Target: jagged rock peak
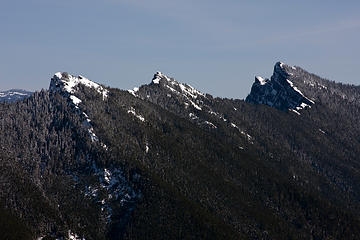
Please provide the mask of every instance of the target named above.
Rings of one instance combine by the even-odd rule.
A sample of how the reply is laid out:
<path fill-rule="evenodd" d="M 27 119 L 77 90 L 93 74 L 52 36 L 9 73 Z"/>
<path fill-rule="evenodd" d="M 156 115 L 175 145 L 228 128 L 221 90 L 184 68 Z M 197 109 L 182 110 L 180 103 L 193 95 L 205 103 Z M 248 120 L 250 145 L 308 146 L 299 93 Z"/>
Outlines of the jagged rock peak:
<path fill-rule="evenodd" d="M 274 67 L 274 77 L 276 78 L 280 78 L 284 79 L 284 78 L 286 79 L 289 75 L 289 74 L 286 70 L 286 68 L 289 66 L 281 62 L 277 62 Z"/>
<path fill-rule="evenodd" d="M 296 68 L 287 65 L 281 62 L 277 62 L 274 67 L 274 71 L 272 76 L 270 80 L 257 76 L 255 77 L 255 81 L 252 86 L 250 94 L 247 96 L 246 101 L 251 103 L 260 104 L 265 104 L 276 108 L 280 110 L 285 111 L 291 110 L 297 113 L 297 111 L 302 109 L 306 107 L 310 107 L 314 102 L 306 97 L 294 84 L 291 80 L 293 76 L 293 72 Z"/>
<path fill-rule="evenodd" d="M 255 79 L 255 84 L 261 85 L 265 85 L 268 81 L 268 79 L 265 79 L 259 76 L 256 76 Z"/>
<path fill-rule="evenodd" d="M 157 71 L 154 75 L 150 84 L 149 85 L 149 86 L 154 85 L 158 85 L 160 86 L 165 84 L 160 84 L 160 82 L 167 84 L 167 82 L 171 82 L 173 85 L 176 81 L 175 80 L 170 78 L 161 72 L 159 71 Z M 140 88 L 148 85 L 144 85 L 139 87 L 135 87 L 131 90 L 128 90 L 128 92 L 137 97 L 138 97 L 138 93 Z"/>
<path fill-rule="evenodd" d="M 155 87 L 160 87 L 164 93 L 169 94 L 181 95 L 195 99 L 199 97 L 200 96 L 205 97 L 205 94 L 199 91 L 193 87 L 188 84 L 184 84 L 177 81 L 173 78 L 166 75 L 159 71 L 157 71 L 152 79 L 152 82 L 148 85 L 144 85 L 140 87 L 136 87 L 132 90 L 128 90 L 128 92 L 137 97 L 139 96 L 139 90 L 140 90 L 144 87 L 152 87 L 157 86 Z"/>
<path fill-rule="evenodd" d="M 205 97 L 205 94 L 204 94 L 190 85 L 185 83 L 184 84 L 179 82 L 172 78 L 170 78 L 160 72 L 157 72 L 154 76 L 159 77 L 156 79 L 165 79 L 164 84 L 168 90 L 169 90 L 174 93 L 182 94 L 195 99 L 201 96 Z"/>
<path fill-rule="evenodd" d="M 76 87 L 80 84 L 84 85 L 87 87 L 95 89 L 98 92 L 102 95 L 104 100 L 106 98 L 108 94 L 108 90 L 106 90 L 103 86 L 88 79 L 83 76 L 80 75 L 76 77 L 66 72 L 58 72 L 54 74 L 54 75 L 51 79 L 49 90 L 52 91 L 57 91 L 64 92 L 70 94 L 74 94 L 72 93 L 76 92 Z"/>
<path fill-rule="evenodd" d="M 157 71 L 154 75 L 153 79 L 152 80 L 153 83 L 155 84 L 159 84 L 161 79 L 164 79 L 168 81 L 171 81 L 171 79 L 162 73 L 163 72 Z"/>

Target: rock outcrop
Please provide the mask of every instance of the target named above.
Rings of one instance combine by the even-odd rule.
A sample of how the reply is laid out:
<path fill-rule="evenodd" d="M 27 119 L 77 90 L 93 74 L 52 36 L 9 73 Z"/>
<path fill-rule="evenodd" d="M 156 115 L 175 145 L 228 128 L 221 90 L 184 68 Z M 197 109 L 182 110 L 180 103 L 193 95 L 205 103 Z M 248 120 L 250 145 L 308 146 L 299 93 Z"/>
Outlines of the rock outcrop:
<path fill-rule="evenodd" d="M 265 104 L 278 109 L 282 111 L 286 111 L 290 110 L 297 111 L 310 106 L 315 103 L 305 96 L 294 84 L 290 79 L 295 75 L 289 70 L 295 70 L 295 67 L 291 67 L 281 62 L 277 62 L 274 67 L 274 71 L 271 79 L 264 79 L 260 77 L 255 77 L 255 81 L 252 86 L 250 94 L 247 96 L 246 101 L 251 103 L 258 104 Z"/>

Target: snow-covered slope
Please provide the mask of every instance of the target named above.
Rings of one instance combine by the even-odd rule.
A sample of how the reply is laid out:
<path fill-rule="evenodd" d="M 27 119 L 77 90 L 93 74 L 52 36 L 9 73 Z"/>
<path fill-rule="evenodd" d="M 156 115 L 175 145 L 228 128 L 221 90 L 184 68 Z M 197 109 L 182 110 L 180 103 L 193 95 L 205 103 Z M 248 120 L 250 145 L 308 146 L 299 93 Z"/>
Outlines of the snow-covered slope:
<path fill-rule="evenodd" d="M 246 101 L 251 103 L 260 104 L 265 104 L 283 111 L 287 111 L 290 110 L 299 113 L 298 111 L 314 104 L 314 101 L 305 96 L 294 84 L 292 80 L 294 74 L 292 70 L 296 70 L 296 67 L 291 67 L 283 63 L 279 62 L 274 65 L 274 71 L 271 79 L 264 79 L 261 77 L 255 77 L 255 81 L 252 86 L 251 93 L 247 96 Z"/>
<path fill-rule="evenodd" d="M 96 91 L 102 95 L 104 100 L 106 98 L 108 94 L 108 90 L 107 90 L 102 86 L 101 85 L 90 80 L 80 75 L 77 77 L 72 75 L 65 72 L 62 73 L 57 71 L 51 80 L 50 85 L 50 91 L 57 91 L 66 92 L 71 95 L 75 93 L 79 84 L 83 85 L 87 87 L 95 89 Z M 74 104 L 77 104 L 75 99 Z"/>
<path fill-rule="evenodd" d="M 32 95 L 32 92 L 19 89 L 10 89 L 12 90 L 2 91 L 0 93 L 0 102 L 13 102 L 21 100 L 28 97 Z"/>
<path fill-rule="evenodd" d="M 83 119 L 83 124 L 87 129 L 90 137 L 93 142 L 98 142 L 98 138 L 94 132 L 94 130 L 91 124 L 91 120 L 86 113 L 82 111 L 79 104 L 83 101 L 76 96 L 77 86 L 82 85 L 93 89 L 101 95 L 103 100 L 107 99 L 108 94 L 108 90 L 102 86 L 80 75 L 77 77 L 69 74 L 65 72 L 62 73 L 57 71 L 51 80 L 49 90 L 55 92 L 59 92 L 65 97 L 69 99 Z M 107 146 L 101 143 L 105 149 Z"/>

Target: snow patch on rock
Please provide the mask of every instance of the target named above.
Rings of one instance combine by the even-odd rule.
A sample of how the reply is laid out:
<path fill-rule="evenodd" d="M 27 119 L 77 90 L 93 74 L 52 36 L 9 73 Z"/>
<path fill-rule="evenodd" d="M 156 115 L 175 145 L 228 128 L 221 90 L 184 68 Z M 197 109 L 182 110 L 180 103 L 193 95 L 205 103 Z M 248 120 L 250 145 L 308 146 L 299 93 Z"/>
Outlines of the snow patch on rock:
<path fill-rule="evenodd" d="M 265 85 L 267 81 L 265 81 L 267 80 L 259 76 L 256 76 L 255 78 L 256 82 L 257 80 L 260 85 Z"/>
<path fill-rule="evenodd" d="M 141 121 L 144 122 L 145 122 L 145 118 L 139 114 L 137 114 L 134 107 L 131 107 L 128 111 L 128 113 L 132 114 Z"/>
<path fill-rule="evenodd" d="M 214 115 L 225 122 L 227 122 L 227 119 L 223 116 L 222 115 L 222 114 L 215 112 L 211 110 L 207 112 L 210 113 L 212 115 Z"/>
<path fill-rule="evenodd" d="M 94 171 L 94 175 L 98 177 L 98 182 L 95 182 L 91 185 L 85 187 L 84 195 L 98 203 L 101 206 L 101 210 L 104 216 L 108 223 L 110 224 L 113 210 L 112 207 L 112 203 L 120 203 L 121 206 L 129 206 L 127 211 L 132 211 L 134 207 L 131 207 L 141 195 L 140 191 L 136 192 L 131 186 L 125 176 L 125 173 L 119 168 L 98 168 L 93 161 L 92 167 L 92 171 Z"/>
<path fill-rule="evenodd" d="M 239 131 L 239 128 L 236 124 L 232 123 L 231 122 L 231 126 L 234 128 L 238 129 Z"/>
<path fill-rule="evenodd" d="M 189 115 L 190 119 L 195 120 L 199 119 L 200 118 L 193 113 L 189 113 Z"/>
<path fill-rule="evenodd" d="M 255 143 L 253 141 L 253 137 L 247 133 L 243 131 L 241 131 L 241 134 L 246 137 L 248 141 L 252 144 Z"/>
<path fill-rule="evenodd" d="M 203 122 L 208 125 L 212 128 L 216 129 L 218 127 L 212 123 L 208 121 Z"/>
<path fill-rule="evenodd" d="M 202 108 L 191 100 L 189 98 L 190 103 L 194 106 L 193 107 L 200 111 L 202 110 Z"/>
<path fill-rule="evenodd" d="M 138 87 L 134 87 L 133 90 L 128 90 L 129 93 L 136 97 L 138 97 L 137 93 L 139 90 L 139 88 Z"/>
<path fill-rule="evenodd" d="M 298 111 L 293 109 L 288 109 L 291 111 L 297 114 L 297 115 L 301 115 Z"/>
<path fill-rule="evenodd" d="M 71 102 L 77 111 L 77 112 L 83 120 L 83 125 L 87 130 L 90 138 L 92 142 L 99 142 L 99 140 L 95 133 L 93 128 L 89 117 L 86 113 L 81 110 L 80 103 L 83 101 L 76 96 L 75 96 L 77 89 L 76 89 L 78 85 L 83 85 L 90 88 L 95 89 L 98 93 L 102 95 L 102 99 L 105 100 L 108 96 L 108 90 L 96 83 L 80 75 L 76 77 L 65 72 L 61 73 L 62 72 L 56 72 L 51 80 L 49 90 L 55 92 L 60 92 L 63 96 L 68 98 Z M 100 143 L 103 148 L 107 150 L 106 144 Z"/>
<path fill-rule="evenodd" d="M 270 80 L 259 77 L 255 77 L 255 81 L 251 89 L 251 93 L 247 96 L 246 101 L 251 103 L 260 104 L 265 104 L 283 111 L 293 110 L 298 111 L 314 104 L 314 101 L 306 97 L 295 85 L 291 80 L 294 79 L 294 72 L 290 72 L 295 69 L 281 62 L 275 63 L 273 75 Z"/>
<path fill-rule="evenodd" d="M 68 230 L 68 240 L 85 240 L 85 238 L 81 237 L 74 233 L 70 230 Z"/>
<path fill-rule="evenodd" d="M 79 85 L 83 85 L 90 88 L 95 89 L 98 93 L 102 95 L 104 101 L 108 96 L 108 90 L 106 89 L 102 86 L 80 75 L 77 77 L 72 75 L 65 72 L 61 73 L 62 72 L 57 72 L 51 80 L 50 86 L 50 90 L 55 91 L 64 91 L 70 94 L 74 94 L 76 91 L 76 87 Z"/>
<path fill-rule="evenodd" d="M 168 81 L 171 81 L 170 78 L 163 74 L 163 73 L 159 71 L 155 73 L 153 78 L 152 81 L 155 84 L 159 84 L 161 79 L 164 79 Z"/>

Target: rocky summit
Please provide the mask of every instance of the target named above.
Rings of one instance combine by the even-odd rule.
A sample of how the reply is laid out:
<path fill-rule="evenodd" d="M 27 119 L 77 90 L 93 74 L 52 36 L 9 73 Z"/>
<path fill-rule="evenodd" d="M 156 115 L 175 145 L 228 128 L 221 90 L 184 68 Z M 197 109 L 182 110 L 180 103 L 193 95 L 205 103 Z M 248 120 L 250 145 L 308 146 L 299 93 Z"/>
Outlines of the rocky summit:
<path fill-rule="evenodd" d="M 291 67 L 281 62 L 277 62 L 274 67 L 274 71 L 271 79 L 264 79 L 261 77 L 255 77 L 255 81 L 252 86 L 250 94 L 247 96 L 246 101 L 250 103 L 261 104 L 265 104 L 278 109 L 282 111 L 286 111 L 290 110 L 297 111 L 310 106 L 315 103 L 304 95 L 294 84 L 292 80 L 295 77 L 292 71 L 297 69 L 295 67 Z"/>

